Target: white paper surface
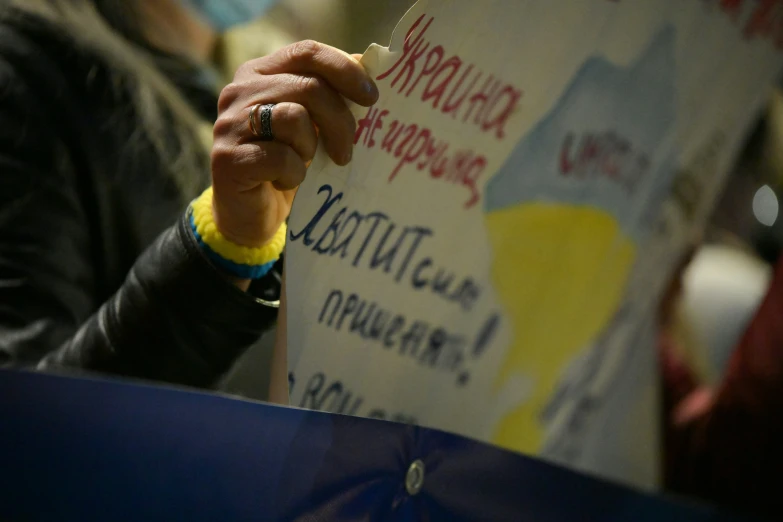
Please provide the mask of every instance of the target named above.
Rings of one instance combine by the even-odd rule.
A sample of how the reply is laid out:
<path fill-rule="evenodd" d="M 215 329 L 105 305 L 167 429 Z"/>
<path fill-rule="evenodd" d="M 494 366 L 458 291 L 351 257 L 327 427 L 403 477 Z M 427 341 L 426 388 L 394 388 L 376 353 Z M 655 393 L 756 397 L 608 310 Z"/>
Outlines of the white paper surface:
<path fill-rule="evenodd" d="M 759 20 L 758 2 L 734 2 L 736 13 L 717 1 L 595 0 L 421 0 L 399 23 L 389 49 L 372 46 L 362 59 L 381 89 L 380 101 L 371 109 L 354 108 L 359 125 L 353 163 L 341 169 L 319 155 L 298 193 L 290 221 L 287 264 L 290 395 L 293 406 L 414 423 L 448 430 L 649 489 L 657 483 L 657 379 L 653 303 L 691 232 L 702 224 L 746 128 L 782 62 L 773 36 Z"/>

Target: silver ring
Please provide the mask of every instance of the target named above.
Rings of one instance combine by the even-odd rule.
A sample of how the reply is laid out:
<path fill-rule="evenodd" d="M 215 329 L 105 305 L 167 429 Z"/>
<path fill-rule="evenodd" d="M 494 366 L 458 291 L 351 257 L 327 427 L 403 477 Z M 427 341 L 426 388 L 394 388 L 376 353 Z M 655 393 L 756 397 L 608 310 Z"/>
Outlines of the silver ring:
<path fill-rule="evenodd" d="M 251 108 L 249 118 L 249 124 L 251 132 L 262 141 L 274 141 L 274 136 L 272 129 L 272 110 L 276 104 L 256 104 Z"/>

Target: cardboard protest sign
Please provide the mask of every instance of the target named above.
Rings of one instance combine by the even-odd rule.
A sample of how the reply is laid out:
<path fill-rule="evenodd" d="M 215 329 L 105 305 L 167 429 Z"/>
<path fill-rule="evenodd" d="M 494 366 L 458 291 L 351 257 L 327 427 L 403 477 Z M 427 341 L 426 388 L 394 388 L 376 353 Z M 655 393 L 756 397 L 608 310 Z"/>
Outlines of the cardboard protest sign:
<path fill-rule="evenodd" d="M 358 121 L 353 162 L 343 169 L 319 156 L 298 192 L 290 221 L 287 264 L 289 381 L 291 405 L 438 427 L 642 487 L 653 487 L 657 479 L 657 398 L 654 308 L 670 270 L 710 208 L 745 131 L 781 64 L 778 3 L 733 1 L 581 0 L 421 0 L 398 24 L 389 49 L 372 46 L 362 60 L 380 87 L 380 101 L 370 109 L 354 108 Z"/>

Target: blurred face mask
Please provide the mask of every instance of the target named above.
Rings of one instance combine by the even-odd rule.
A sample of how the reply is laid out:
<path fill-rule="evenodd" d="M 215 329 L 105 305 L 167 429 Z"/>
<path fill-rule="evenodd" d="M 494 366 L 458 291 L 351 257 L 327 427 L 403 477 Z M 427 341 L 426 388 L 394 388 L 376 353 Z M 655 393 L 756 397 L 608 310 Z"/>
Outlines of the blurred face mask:
<path fill-rule="evenodd" d="M 216 30 L 224 31 L 234 26 L 249 22 L 259 17 L 275 4 L 278 0 L 182 0 L 184 4 L 196 12 Z"/>

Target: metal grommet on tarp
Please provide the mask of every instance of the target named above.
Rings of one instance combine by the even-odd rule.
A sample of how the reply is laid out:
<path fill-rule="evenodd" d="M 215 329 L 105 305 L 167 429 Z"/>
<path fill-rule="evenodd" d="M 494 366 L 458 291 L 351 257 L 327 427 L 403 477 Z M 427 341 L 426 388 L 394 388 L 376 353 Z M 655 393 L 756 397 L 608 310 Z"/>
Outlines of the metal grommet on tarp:
<path fill-rule="evenodd" d="M 423 488 L 425 475 L 425 464 L 420 460 L 415 460 L 410 466 L 406 474 L 405 485 L 407 491 L 409 495 L 417 495 L 421 490 Z"/>

